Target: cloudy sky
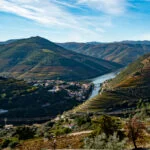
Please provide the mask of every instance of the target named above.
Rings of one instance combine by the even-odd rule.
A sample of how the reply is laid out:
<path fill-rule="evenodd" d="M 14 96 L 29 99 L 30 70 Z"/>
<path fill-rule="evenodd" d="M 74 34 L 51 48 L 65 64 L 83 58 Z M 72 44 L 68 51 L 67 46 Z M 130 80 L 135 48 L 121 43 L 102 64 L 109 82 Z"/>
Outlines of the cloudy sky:
<path fill-rule="evenodd" d="M 0 0 L 0 41 L 11 39 L 15 39 L 33 36 L 41 36 L 46 38 L 52 41 L 59 42 L 75 41 L 80 42 L 95 41 L 108 42 L 112 41 L 133 40 L 150 40 L 150 0 Z"/>

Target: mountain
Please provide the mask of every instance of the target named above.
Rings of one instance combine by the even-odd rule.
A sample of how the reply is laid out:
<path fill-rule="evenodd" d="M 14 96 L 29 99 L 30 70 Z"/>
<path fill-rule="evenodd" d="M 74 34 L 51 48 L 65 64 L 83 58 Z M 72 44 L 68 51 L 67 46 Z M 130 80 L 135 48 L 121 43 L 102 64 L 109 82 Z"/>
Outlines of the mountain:
<path fill-rule="evenodd" d="M 133 44 L 141 44 L 150 45 L 150 41 L 145 40 L 143 41 L 135 41 L 125 40 L 127 41 L 123 41 L 120 43 Z"/>
<path fill-rule="evenodd" d="M 0 46 L 0 69 L 1 75 L 10 75 L 16 78 L 31 79 L 57 79 L 57 78 L 65 80 L 79 80 L 91 78 L 105 73 L 110 72 L 119 68 L 121 65 L 100 59 L 98 59 L 73 52 L 67 50 L 43 38 L 39 37 L 30 37 L 32 38 L 18 40 L 9 44 L 1 45 Z"/>
<path fill-rule="evenodd" d="M 103 43 L 101 42 L 91 41 L 93 42 L 87 42 L 87 44 L 96 45 Z"/>
<path fill-rule="evenodd" d="M 96 44 L 84 43 L 76 43 L 72 42 L 68 43 L 59 43 L 59 45 L 67 49 L 90 56 L 107 60 L 122 64 L 123 65 L 127 65 L 132 62 L 134 61 L 141 56 L 145 54 L 150 52 L 150 41 L 123 41 L 123 42 L 105 43 Z"/>
<path fill-rule="evenodd" d="M 75 112 L 87 112 L 85 111 L 94 112 L 101 112 L 110 113 L 114 114 L 124 112 L 128 110 L 134 110 L 138 103 L 141 101 L 145 103 L 150 101 L 150 53 L 141 57 L 122 71 L 122 72 L 113 79 L 103 83 L 102 88 L 100 94 L 92 99 L 85 102 L 85 103 L 74 109 Z"/>
<path fill-rule="evenodd" d="M 3 45 L 12 43 L 18 40 L 19 39 L 11 39 L 13 40 L 9 40 L 2 42 L 0 42 L 0 45 Z"/>

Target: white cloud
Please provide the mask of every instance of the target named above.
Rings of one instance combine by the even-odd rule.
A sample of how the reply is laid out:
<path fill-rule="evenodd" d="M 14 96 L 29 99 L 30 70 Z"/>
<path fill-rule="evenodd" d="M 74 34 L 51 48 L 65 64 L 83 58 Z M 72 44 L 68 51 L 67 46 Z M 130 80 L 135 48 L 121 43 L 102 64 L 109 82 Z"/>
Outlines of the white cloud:
<path fill-rule="evenodd" d="M 50 1 L 58 4 L 64 6 L 72 8 L 83 9 L 81 8 L 76 5 L 75 5 L 65 2 L 57 0 L 50 0 Z"/>
<path fill-rule="evenodd" d="M 102 12 L 107 14 L 118 15 L 123 14 L 126 10 L 126 6 L 128 5 L 126 0 L 78 0 L 78 4 L 84 4 L 91 8 L 96 9 Z"/>
<path fill-rule="evenodd" d="M 112 26 L 112 22 L 111 15 L 107 15 L 111 14 L 115 15 L 123 13 L 125 10 L 125 0 L 76 0 L 68 2 L 67 1 L 59 0 L 0 0 L 0 11 L 12 13 L 25 18 L 32 20 L 57 31 L 57 30 L 61 32 L 65 31 L 66 33 L 66 37 L 62 36 L 66 39 L 71 40 L 84 41 L 97 40 L 102 40 L 102 36 L 105 31 L 106 31 L 107 27 L 111 27 Z M 95 8 L 107 14 L 103 15 L 95 16 L 76 15 L 68 10 L 68 8 L 80 9 L 81 12 L 82 10 L 81 4 L 85 4 L 94 9 Z M 76 2 L 78 1 L 78 5 Z"/>
<path fill-rule="evenodd" d="M 87 38 L 89 35 L 93 37 L 95 36 L 96 37 L 103 32 L 104 32 L 104 30 L 101 26 L 105 23 L 103 22 L 107 22 L 107 18 L 102 20 L 102 23 L 101 21 L 101 17 L 92 17 L 94 18 L 87 16 L 88 17 L 82 16 L 76 16 L 69 12 L 64 8 L 62 6 L 60 7 L 51 1 L 47 0 L 40 2 L 40 0 L 1 0 L 0 5 L 0 11 L 8 12 L 16 14 L 16 15 L 24 17 L 35 21 L 45 25 L 48 27 L 54 27 L 59 30 L 62 29 L 73 30 L 77 33 L 81 33 L 79 35 L 83 38 L 84 38 L 83 35 L 87 35 L 88 34 Z M 63 3 L 63 5 L 66 5 L 66 3 Z M 68 4 L 70 7 L 72 6 Z"/>

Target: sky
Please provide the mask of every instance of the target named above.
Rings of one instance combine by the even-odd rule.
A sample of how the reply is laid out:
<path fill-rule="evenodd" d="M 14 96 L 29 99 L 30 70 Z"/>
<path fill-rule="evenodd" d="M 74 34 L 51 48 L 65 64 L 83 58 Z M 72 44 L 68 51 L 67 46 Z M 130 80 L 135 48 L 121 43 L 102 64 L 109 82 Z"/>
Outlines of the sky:
<path fill-rule="evenodd" d="M 40 36 L 48 39 L 55 42 L 69 42 L 73 41 L 78 42 L 88 42 L 92 41 L 105 42 L 121 41 L 126 40 L 150 40 L 150 0 L 0 0 L 0 41 L 3 41 L 11 39 L 27 38 L 33 36 Z"/>

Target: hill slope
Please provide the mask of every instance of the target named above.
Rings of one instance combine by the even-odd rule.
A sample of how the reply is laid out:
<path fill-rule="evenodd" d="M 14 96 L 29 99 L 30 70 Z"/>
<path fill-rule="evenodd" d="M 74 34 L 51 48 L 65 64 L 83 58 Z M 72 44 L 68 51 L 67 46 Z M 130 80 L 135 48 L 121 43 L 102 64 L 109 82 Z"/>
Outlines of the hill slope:
<path fill-rule="evenodd" d="M 94 112 L 112 112 L 110 113 L 120 112 L 127 109 L 128 108 L 134 108 L 137 104 L 140 99 L 144 102 L 150 102 L 150 54 L 148 54 L 141 57 L 138 60 L 131 64 L 124 70 L 115 78 L 104 83 L 102 87 L 101 91 L 99 95 L 81 105 L 75 109 L 73 110 L 76 112 L 87 112 L 85 111 Z"/>
<path fill-rule="evenodd" d="M 105 43 L 98 44 L 82 43 L 76 43 L 72 42 L 68 43 L 64 43 L 58 44 L 65 48 L 69 50 L 71 50 L 80 53 L 90 56 L 97 57 L 95 58 L 100 58 L 111 61 L 119 63 L 125 65 L 127 65 L 132 62 L 136 60 L 138 57 L 150 52 L 150 42 L 148 41 L 127 41 L 122 41 L 124 42 Z"/>
<path fill-rule="evenodd" d="M 0 77 L 0 121 L 4 122 L 3 121 L 6 116 L 8 119 L 8 121 L 17 122 L 28 122 L 30 119 L 30 122 L 36 121 L 38 118 L 38 121 L 47 120 L 67 110 L 71 109 L 75 106 L 82 102 L 70 97 L 68 92 L 66 90 L 62 90 L 54 93 L 48 91 L 53 87 L 49 86 L 45 87 L 41 86 L 33 86 L 33 84 L 29 84 L 22 80 L 17 80 L 10 78 L 6 78 Z M 5 110 L 9 111 L 5 113 L 1 113 L 1 109 Z"/>
<path fill-rule="evenodd" d="M 55 79 L 59 78 L 65 80 L 78 80 L 85 79 L 93 77 L 109 72 L 116 69 L 120 67 L 120 65 L 113 63 L 100 59 L 96 59 L 92 57 L 84 56 L 84 55 L 69 51 L 47 40 L 40 37 L 31 37 L 33 38 L 19 40 L 15 41 L 12 43 L 4 45 L 0 45 L 0 69 L 1 75 L 5 75 L 9 74 L 13 76 L 18 78 L 31 79 Z"/>

